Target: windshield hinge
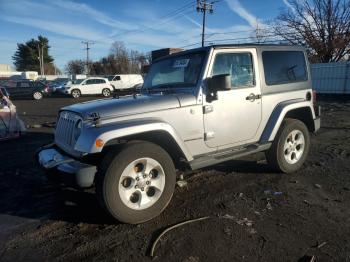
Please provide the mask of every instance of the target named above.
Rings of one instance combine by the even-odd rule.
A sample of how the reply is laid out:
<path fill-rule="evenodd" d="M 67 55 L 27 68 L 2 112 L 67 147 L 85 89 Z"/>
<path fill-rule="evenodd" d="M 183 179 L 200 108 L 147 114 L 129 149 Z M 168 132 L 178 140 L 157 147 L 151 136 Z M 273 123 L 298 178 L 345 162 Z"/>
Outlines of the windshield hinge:
<path fill-rule="evenodd" d="M 204 140 L 207 141 L 214 138 L 215 136 L 215 132 L 213 131 L 209 131 L 205 133 L 204 134 Z"/>
<path fill-rule="evenodd" d="M 213 112 L 213 106 L 211 105 L 206 105 L 204 106 L 203 107 L 203 114 L 207 114 Z"/>

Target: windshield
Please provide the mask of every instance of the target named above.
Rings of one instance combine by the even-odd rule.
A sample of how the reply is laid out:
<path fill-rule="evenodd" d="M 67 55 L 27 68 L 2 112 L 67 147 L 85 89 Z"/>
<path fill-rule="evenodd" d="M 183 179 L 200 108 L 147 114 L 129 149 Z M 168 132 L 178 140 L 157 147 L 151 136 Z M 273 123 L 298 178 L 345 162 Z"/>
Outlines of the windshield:
<path fill-rule="evenodd" d="M 74 84 L 79 84 L 86 79 L 76 79 L 78 80 L 74 80 L 73 83 Z"/>
<path fill-rule="evenodd" d="M 106 78 L 110 81 L 112 81 L 114 77 L 114 75 L 112 76 L 105 76 L 105 78 Z"/>
<path fill-rule="evenodd" d="M 151 67 L 149 73 L 148 73 L 143 86 L 144 89 L 169 88 L 176 87 L 191 87 L 196 86 L 202 67 L 205 56 L 206 53 L 202 51 L 168 58 L 154 63 Z"/>

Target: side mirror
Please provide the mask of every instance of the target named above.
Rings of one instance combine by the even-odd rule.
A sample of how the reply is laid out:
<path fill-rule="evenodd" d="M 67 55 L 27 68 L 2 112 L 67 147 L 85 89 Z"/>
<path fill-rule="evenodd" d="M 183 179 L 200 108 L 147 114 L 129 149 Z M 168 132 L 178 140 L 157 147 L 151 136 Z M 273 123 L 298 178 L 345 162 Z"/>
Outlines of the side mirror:
<path fill-rule="evenodd" d="M 231 75 L 229 74 L 219 74 L 221 75 L 216 75 L 212 77 L 207 79 L 207 91 L 206 100 L 209 102 L 213 102 L 211 101 L 217 100 L 217 92 L 220 91 L 226 91 L 231 90 Z"/>
<path fill-rule="evenodd" d="M 207 80 L 207 84 L 209 91 L 210 92 L 214 93 L 218 91 L 224 91 L 231 90 L 231 75 L 229 74 L 219 74 L 221 75 L 216 75 L 212 77 Z"/>

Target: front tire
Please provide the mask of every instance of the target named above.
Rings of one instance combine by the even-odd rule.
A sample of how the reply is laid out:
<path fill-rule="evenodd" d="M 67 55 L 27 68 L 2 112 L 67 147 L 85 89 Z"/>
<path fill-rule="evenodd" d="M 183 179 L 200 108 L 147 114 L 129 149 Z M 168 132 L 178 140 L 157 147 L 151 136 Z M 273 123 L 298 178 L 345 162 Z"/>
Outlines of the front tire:
<path fill-rule="evenodd" d="M 104 160 L 100 171 L 97 177 L 96 186 L 97 195 L 101 204 L 113 217 L 122 222 L 133 224 L 141 223 L 149 220 L 157 216 L 166 208 L 172 197 L 176 181 L 176 174 L 174 165 L 172 159 L 166 151 L 157 145 L 149 142 L 133 142 L 125 145 L 120 152 L 113 157 L 108 155 Z"/>
<path fill-rule="evenodd" d="M 71 94 L 73 98 L 78 98 L 82 95 L 81 94 L 80 90 L 76 89 L 75 89 L 73 90 L 72 90 Z"/>
<path fill-rule="evenodd" d="M 308 155 L 310 147 L 310 137 L 309 132 L 305 124 L 299 120 L 293 119 L 285 119 L 282 123 L 280 128 L 274 140 L 270 149 L 266 153 L 267 161 L 271 167 L 277 171 L 280 171 L 286 173 L 291 173 L 295 172 L 301 168 L 305 161 Z"/>

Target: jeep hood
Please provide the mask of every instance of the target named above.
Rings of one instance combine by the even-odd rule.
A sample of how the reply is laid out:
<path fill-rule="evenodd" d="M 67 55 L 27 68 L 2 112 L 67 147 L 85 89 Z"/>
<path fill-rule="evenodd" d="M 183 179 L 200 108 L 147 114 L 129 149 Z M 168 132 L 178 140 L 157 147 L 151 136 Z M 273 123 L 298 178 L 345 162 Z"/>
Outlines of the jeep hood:
<path fill-rule="evenodd" d="M 176 108 L 195 104 L 196 100 L 195 96 L 191 94 L 178 94 L 164 95 L 153 94 L 149 95 L 142 95 L 122 97 L 118 99 L 116 98 L 100 99 L 76 104 L 62 108 L 61 110 L 71 111 L 80 114 L 84 119 L 88 117 L 92 114 L 98 114 L 100 118 L 113 117 L 117 117 L 163 110 Z"/>

